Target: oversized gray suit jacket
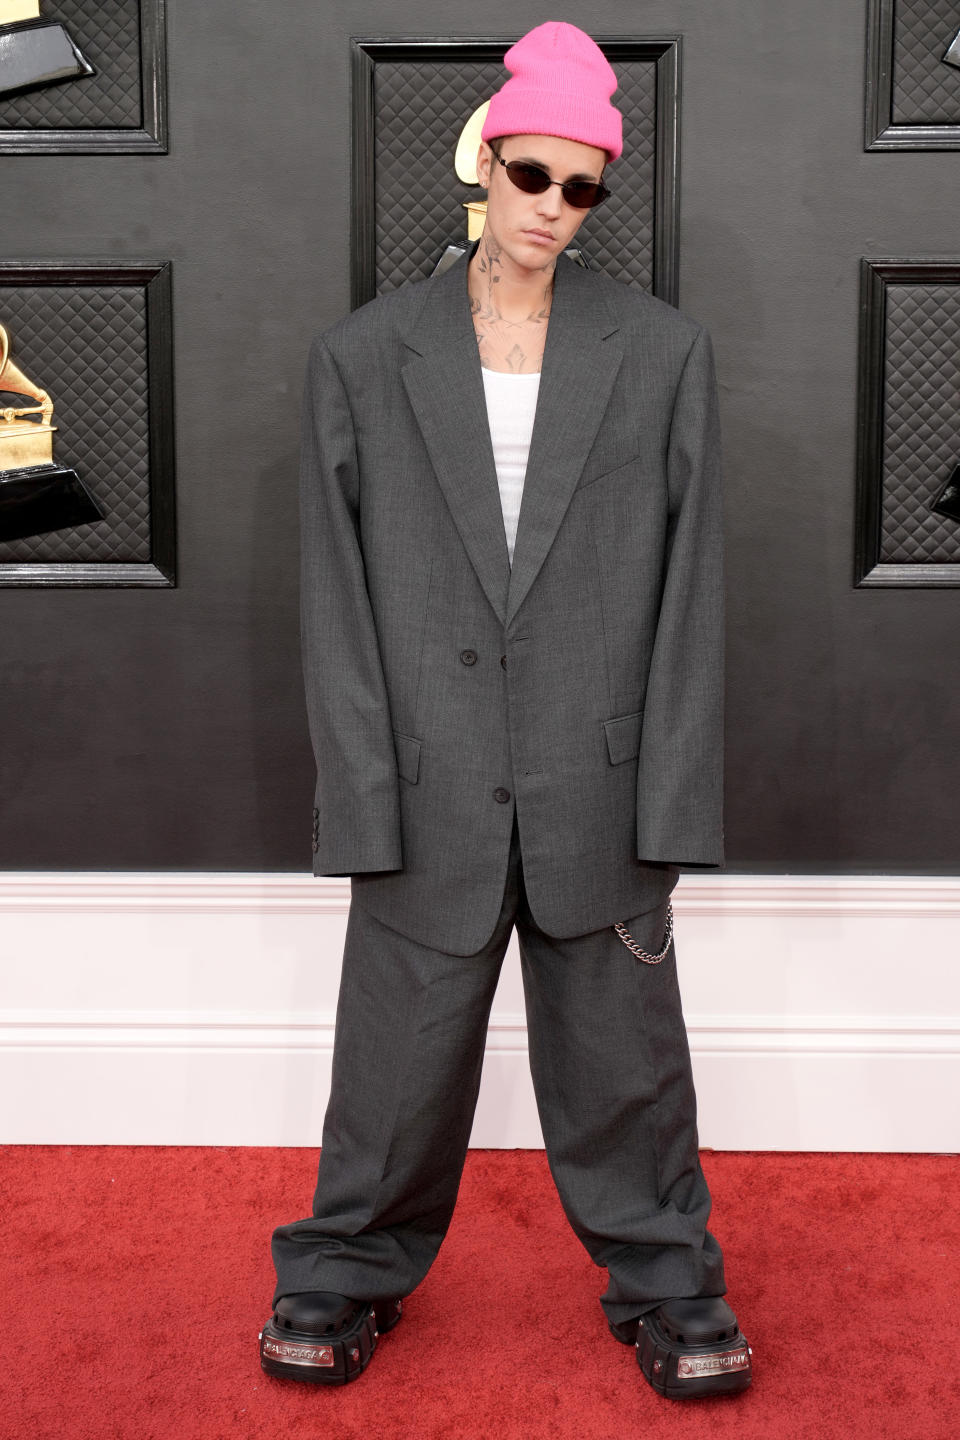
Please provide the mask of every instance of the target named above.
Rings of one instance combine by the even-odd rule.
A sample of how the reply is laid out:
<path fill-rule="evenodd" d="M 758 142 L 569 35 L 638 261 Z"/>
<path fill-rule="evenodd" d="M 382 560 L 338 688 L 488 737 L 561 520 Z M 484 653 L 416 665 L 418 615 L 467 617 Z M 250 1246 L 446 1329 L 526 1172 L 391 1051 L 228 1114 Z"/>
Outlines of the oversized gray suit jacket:
<path fill-rule="evenodd" d="M 301 474 L 301 626 L 307 708 L 318 773 L 314 803 L 314 875 L 351 875 L 353 898 L 394 929 L 450 954 L 473 954 L 489 939 L 500 911 L 515 806 L 528 904 L 539 927 L 556 938 L 576 935 L 639 915 L 667 899 L 682 866 L 722 864 L 722 526 L 718 422 L 711 344 L 702 327 L 651 295 L 580 267 L 560 255 L 512 567 L 508 553 L 463 258 L 443 274 L 373 300 L 314 340 L 306 383 Z"/>

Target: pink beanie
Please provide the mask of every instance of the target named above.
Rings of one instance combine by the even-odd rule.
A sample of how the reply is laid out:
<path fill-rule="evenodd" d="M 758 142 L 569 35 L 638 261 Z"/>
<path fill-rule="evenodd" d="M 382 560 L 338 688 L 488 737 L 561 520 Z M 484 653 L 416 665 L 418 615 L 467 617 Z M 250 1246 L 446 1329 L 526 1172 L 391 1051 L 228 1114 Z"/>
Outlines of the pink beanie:
<path fill-rule="evenodd" d="M 595 42 L 579 28 L 564 22 L 545 22 L 527 33 L 506 52 L 504 62 L 512 76 L 492 98 L 480 138 L 486 140 L 513 134 L 545 134 L 578 141 L 606 150 L 611 161 L 622 153 L 622 114 L 609 101 L 618 84 L 614 71 Z"/>

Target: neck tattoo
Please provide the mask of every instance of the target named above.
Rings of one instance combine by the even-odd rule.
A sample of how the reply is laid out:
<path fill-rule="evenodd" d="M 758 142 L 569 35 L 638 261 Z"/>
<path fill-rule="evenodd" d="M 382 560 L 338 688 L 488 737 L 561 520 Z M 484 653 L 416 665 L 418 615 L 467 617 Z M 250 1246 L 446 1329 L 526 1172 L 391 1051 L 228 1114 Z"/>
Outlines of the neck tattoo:
<path fill-rule="evenodd" d="M 519 373 L 539 370 L 544 347 L 553 294 L 554 266 L 544 267 L 543 280 L 526 304 L 513 318 L 503 314 L 501 307 L 503 272 L 502 248 L 497 241 L 484 233 L 468 273 L 471 311 L 482 363 L 489 368 Z M 518 297 L 523 307 L 523 294 Z"/>

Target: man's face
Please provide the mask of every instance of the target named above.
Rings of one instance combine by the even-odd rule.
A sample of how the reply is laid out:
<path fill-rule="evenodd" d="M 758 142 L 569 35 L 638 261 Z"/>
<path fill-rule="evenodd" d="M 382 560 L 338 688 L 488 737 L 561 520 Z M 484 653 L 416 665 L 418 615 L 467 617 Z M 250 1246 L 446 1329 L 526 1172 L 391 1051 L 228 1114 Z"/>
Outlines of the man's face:
<path fill-rule="evenodd" d="M 507 259 L 522 270 L 534 271 L 552 268 L 557 255 L 569 245 L 589 211 L 569 206 L 558 184 L 550 186 L 540 194 L 529 194 L 517 188 L 486 142 L 481 142 L 477 165 L 479 181 L 489 190 L 485 235 L 499 246 L 502 260 Z M 519 160 L 539 166 L 554 180 L 600 180 L 607 156 L 604 149 L 553 136 L 519 135 L 495 141 L 503 161 Z"/>

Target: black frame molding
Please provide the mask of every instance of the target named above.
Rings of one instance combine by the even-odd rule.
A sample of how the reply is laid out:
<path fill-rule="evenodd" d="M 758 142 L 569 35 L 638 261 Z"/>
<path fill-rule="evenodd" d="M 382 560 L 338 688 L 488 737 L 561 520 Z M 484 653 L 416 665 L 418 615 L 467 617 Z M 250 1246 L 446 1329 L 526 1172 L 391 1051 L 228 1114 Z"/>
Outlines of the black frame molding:
<path fill-rule="evenodd" d="M 165 0 L 139 0 L 140 46 L 141 128 L 100 129 L 88 128 L 0 129 L 0 154 L 132 154 L 168 152 L 167 112 Z"/>
<path fill-rule="evenodd" d="M 960 284 L 960 259 L 955 257 L 861 259 L 855 557 L 854 586 L 861 588 L 884 587 L 939 588 L 960 587 L 960 563 L 924 564 L 897 564 L 881 562 L 885 408 L 885 372 L 887 287 L 894 284 Z"/>
<path fill-rule="evenodd" d="M 956 124 L 946 125 L 925 124 L 899 125 L 893 123 L 892 116 L 896 0 L 869 0 L 867 23 L 865 102 L 865 129 L 864 150 L 869 151 L 914 150 L 960 150 L 960 115 Z"/>
<path fill-rule="evenodd" d="M 172 261 L 138 260 L 89 261 L 0 261 L 0 285 L 61 286 L 140 286 L 145 291 L 147 339 L 146 345 L 149 447 L 150 529 L 151 559 L 147 562 L 91 562 L 49 561 L 32 563 L 0 562 L 0 586 L 145 587 L 176 587 L 175 454 L 172 329 Z"/>
<path fill-rule="evenodd" d="M 351 155 L 351 308 L 356 308 L 376 295 L 375 182 L 374 151 L 374 76 L 377 63 L 429 60 L 481 61 L 500 60 L 519 36 L 508 37 L 478 37 L 463 39 L 444 37 L 351 37 L 352 150 Z M 653 60 L 656 66 L 656 127 L 654 269 L 652 292 L 672 305 L 678 304 L 679 218 L 679 125 L 681 36 L 675 35 L 644 37 L 594 36 L 598 44 L 610 61 Z"/>

